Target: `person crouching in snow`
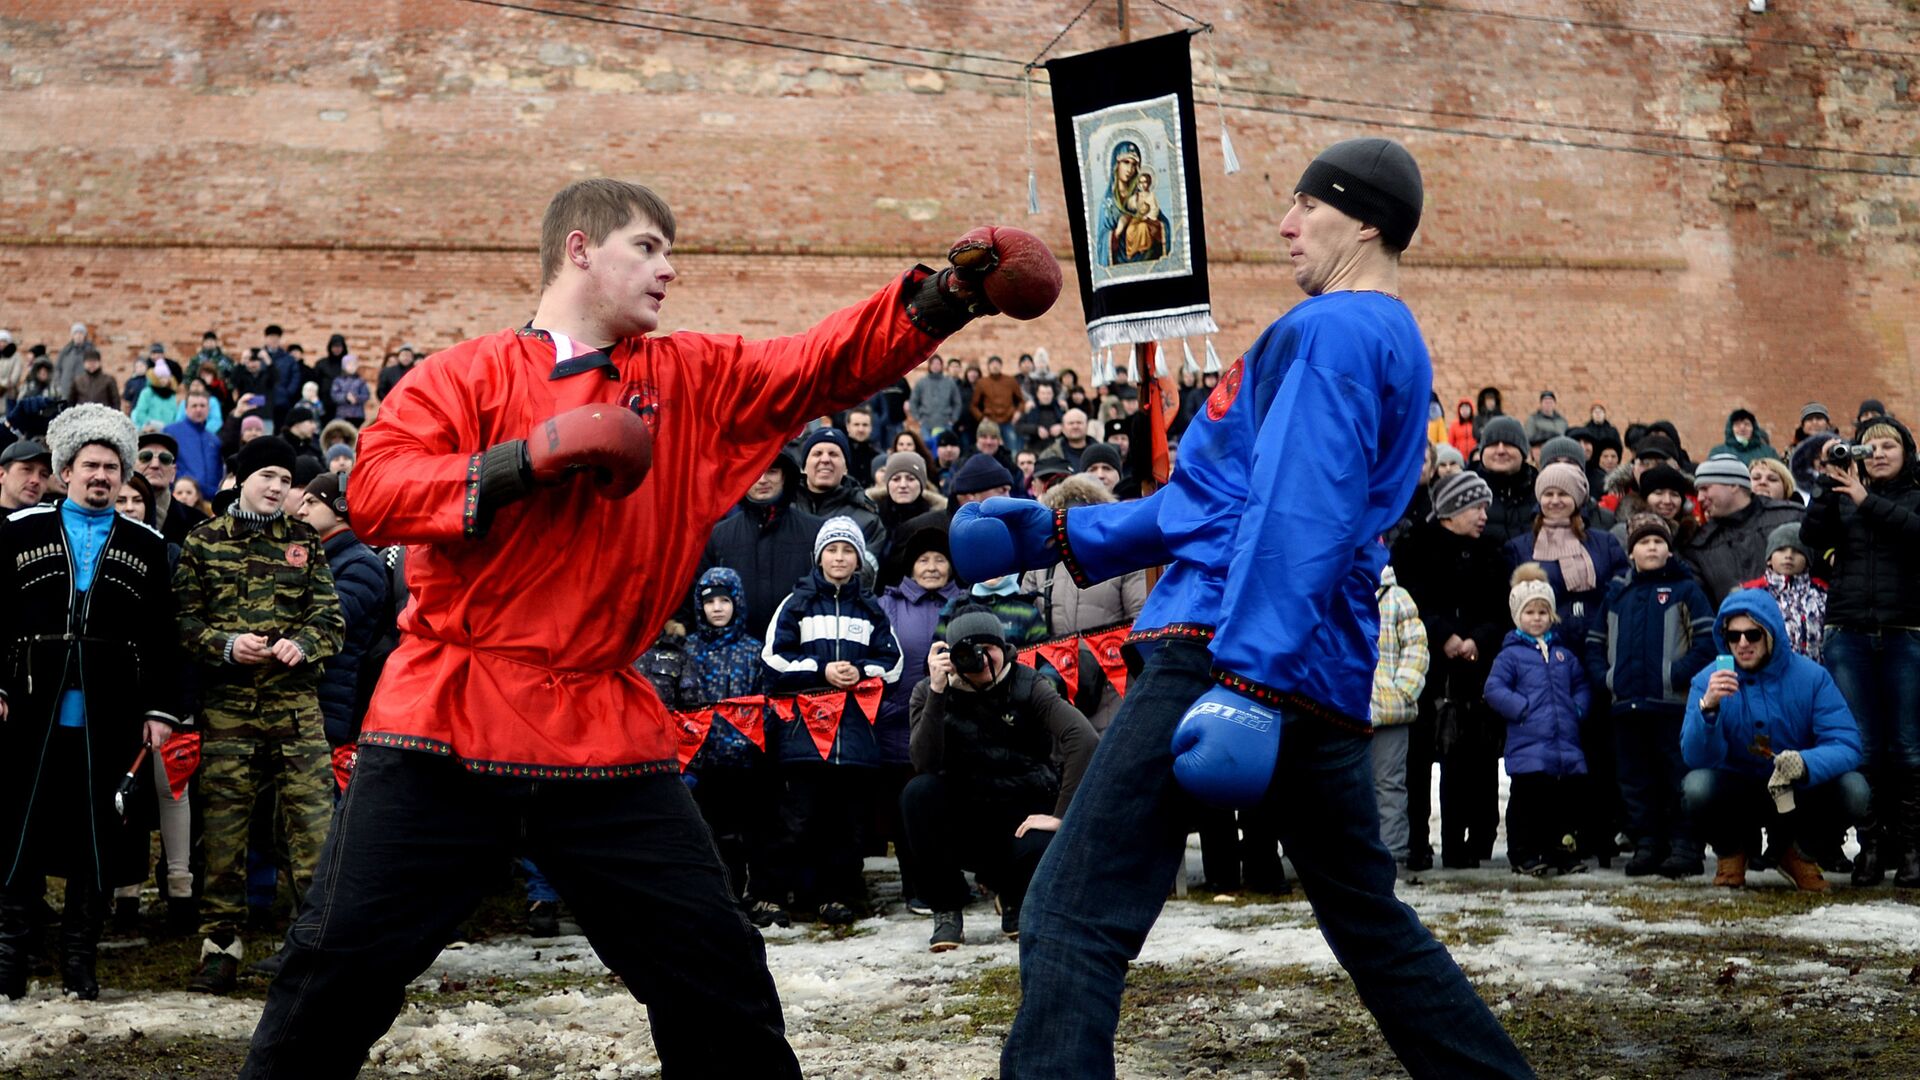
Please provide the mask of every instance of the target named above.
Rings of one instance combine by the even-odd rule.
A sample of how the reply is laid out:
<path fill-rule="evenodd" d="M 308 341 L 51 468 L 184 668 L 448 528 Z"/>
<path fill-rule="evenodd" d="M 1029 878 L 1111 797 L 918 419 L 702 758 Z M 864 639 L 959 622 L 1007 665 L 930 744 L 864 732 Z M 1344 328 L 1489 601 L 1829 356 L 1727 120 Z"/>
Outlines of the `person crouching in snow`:
<path fill-rule="evenodd" d="M 783 849 L 775 890 L 761 899 L 777 899 L 792 887 L 802 908 L 816 908 L 818 921 L 830 925 L 849 925 L 867 908 L 858 833 L 879 754 L 872 726 L 849 694 L 839 721 L 830 733 L 809 725 L 801 707 L 781 727 L 779 757 L 785 785 L 780 804 Z M 867 557 L 864 535 L 853 518 L 838 515 L 824 522 L 814 542 L 815 568 L 775 610 L 761 656 L 770 673 L 769 692 L 787 694 L 825 688 L 848 690 L 867 677 L 896 682 L 903 666 L 901 652 L 884 610 L 862 590 L 859 572 Z"/>
<path fill-rule="evenodd" d="M 1585 797 L 1587 767 L 1579 739 L 1580 721 L 1591 703 L 1588 683 L 1577 655 L 1553 631 L 1558 619 L 1549 578 L 1538 564 L 1527 562 L 1514 571 L 1508 605 L 1517 629 L 1508 634 L 1485 685 L 1485 700 L 1507 723 L 1506 767 L 1511 780 L 1507 822 L 1510 861 L 1515 872 L 1537 877 L 1585 871 L 1575 835 Z"/>
<path fill-rule="evenodd" d="M 764 873 L 767 835 L 776 812 L 776 775 L 762 748 L 716 709 L 707 735 L 687 770 L 697 779 L 692 792 L 728 872 L 733 891 L 751 917 L 778 917 L 778 905 L 746 898 Z M 762 693 L 765 669 L 760 656 L 762 643 L 746 633 L 745 586 L 740 574 L 726 566 L 715 566 L 703 572 L 696 586 L 693 632 L 685 640 L 700 701 L 710 703 Z"/>
<path fill-rule="evenodd" d="M 1713 633 L 1723 658 L 1694 677 L 1681 734 L 1682 752 L 1690 771 L 1683 786 L 1687 809 L 1719 856 L 1714 885 L 1736 888 L 1744 886 L 1749 855 L 1762 827 L 1767 830 L 1776 868 L 1801 891 L 1824 892 L 1829 886 L 1820 868 L 1805 853 L 1800 840 L 1816 841 L 1867 821 L 1871 799 L 1869 784 L 1859 772 L 1863 742 L 1854 715 L 1832 676 L 1821 666 L 1783 646 L 1786 630 L 1778 604 L 1763 590 L 1737 589 L 1720 605 Z"/>
<path fill-rule="evenodd" d="M 1687 771 L 1680 750 L 1680 730 L 1688 684 L 1714 657 L 1712 605 L 1683 562 L 1672 553 L 1672 535 L 1664 518 L 1652 512 L 1633 517 L 1627 537 L 1631 569 L 1613 579 L 1597 616 L 1588 623 L 1586 662 L 1590 684 L 1609 688 L 1613 696 L 1611 718 L 1616 750 L 1617 776 L 1635 851 L 1624 870 L 1630 878 L 1654 873 L 1674 880 L 1703 872 L 1703 844 L 1683 811 L 1681 786 Z"/>

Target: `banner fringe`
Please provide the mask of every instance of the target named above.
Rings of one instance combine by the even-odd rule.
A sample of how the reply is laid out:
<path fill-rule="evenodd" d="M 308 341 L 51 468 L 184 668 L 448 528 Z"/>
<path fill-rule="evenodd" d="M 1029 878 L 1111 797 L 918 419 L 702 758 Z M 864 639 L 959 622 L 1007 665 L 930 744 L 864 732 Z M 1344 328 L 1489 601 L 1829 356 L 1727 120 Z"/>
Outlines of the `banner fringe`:
<path fill-rule="evenodd" d="M 1218 327 L 1209 311 L 1201 311 L 1169 316 L 1144 315 L 1138 318 L 1114 319 L 1088 329 L 1089 340 L 1095 349 L 1106 348 L 1127 344 L 1217 333 Z"/>

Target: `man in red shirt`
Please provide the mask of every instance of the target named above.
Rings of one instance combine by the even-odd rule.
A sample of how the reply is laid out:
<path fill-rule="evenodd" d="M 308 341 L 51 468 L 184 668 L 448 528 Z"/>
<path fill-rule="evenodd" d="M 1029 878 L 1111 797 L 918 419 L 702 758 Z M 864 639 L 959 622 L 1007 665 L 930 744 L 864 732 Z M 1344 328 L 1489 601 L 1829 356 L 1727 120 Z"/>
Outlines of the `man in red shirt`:
<path fill-rule="evenodd" d="M 869 299 L 833 314 L 804 334 L 766 341 L 683 332 L 650 338 L 674 271 L 667 259 L 675 231 L 671 209 L 646 187 L 601 178 L 569 185 L 548 206 L 542 229 L 543 293 L 530 323 L 465 342 L 416 365 L 362 436 L 350 494 L 353 519 L 371 545 L 407 544 L 409 600 L 399 620 L 400 636 L 363 723 L 356 770 L 334 820 L 307 906 L 294 923 L 243 1076 L 353 1076 L 402 1005 L 405 985 L 426 968 L 517 853 L 535 859 L 574 912 L 597 953 L 647 1008 L 664 1075 L 799 1076 L 760 939 L 738 908 L 680 772 L 666 708 L 633 664 L 686 594 L 710 529 L 807 419 L 854 406 L 921 363 L 949 335 L 979 314 L 1039 315 L 1059 291 L 1059 266 L 1036 239 L 1017 230 L 974 229 L 955 246 L 945 271 L 916 267 Z"/>

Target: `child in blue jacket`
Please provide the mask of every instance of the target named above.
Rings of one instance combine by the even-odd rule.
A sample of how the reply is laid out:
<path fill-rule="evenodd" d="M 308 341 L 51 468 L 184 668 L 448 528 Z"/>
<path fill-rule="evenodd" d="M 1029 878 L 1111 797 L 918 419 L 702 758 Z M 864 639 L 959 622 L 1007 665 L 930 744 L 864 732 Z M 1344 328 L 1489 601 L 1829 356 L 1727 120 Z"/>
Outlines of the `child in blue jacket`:
<path fill-rule="evenodd" d="M 1586 763 L 1580 742 L 1580 722 L 1590 704 L 1589 686 L 1578 657 L 1552 630 L 1558 619 L 1552 585 L 1540 565 L 1528 562 L 1514 571 L 1508 605 L 1517 630 L 1509 633 L 1485 683 L 1485 701 L 1507 724 L 1506 768 L 1511 781 L 1507 818 L 1509 857 L 1515 872 L 1537 877 L 1584 871 L 1576 835 L 1586 795 Z"/>
<path fill-rule="evenodd" d="M 1635 850 L 1624 871 L 1631 877 L 1657 873 L 1672 880 L 1704 872 L 1702 840 L 1684 812 L 1682 786 L 1687 770 L 1680 750 L 1680 732 L 1690 680 L 1714 658 L 1713 606 L 1682 561 L 1672 554 L 1670 529 L 1657 514 L 1640 514 L 1630 519 L 1627 543 L 1632 569 L 1612 580 L 1596 617 L 1589 622 L 1585 657 L 1590 684 L 1607 686 L 1613 697 L 1611 713 L 1619 785 Z"/>

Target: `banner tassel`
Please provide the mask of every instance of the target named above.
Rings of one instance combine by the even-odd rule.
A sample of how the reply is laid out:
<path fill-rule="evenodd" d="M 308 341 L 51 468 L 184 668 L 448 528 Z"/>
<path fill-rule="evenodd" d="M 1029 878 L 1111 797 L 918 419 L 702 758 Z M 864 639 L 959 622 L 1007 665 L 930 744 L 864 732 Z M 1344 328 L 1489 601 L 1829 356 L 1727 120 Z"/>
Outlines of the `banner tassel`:
<path fill-rule="evenodd" d="M 1181 343 L 1184 356 L 1184 371 L 1198 374 L 1201 370 L 1186 338 L 1182 338 Z"/>
<path fill-rule="evenodd" d="M 1137 386 L 1140 381 L 1139 371 L 1135 354 L 1134 344 L 1129 343 L 1127 349 L 1127 374 L 1129 383 Z"/>
<path fill-rule="evenodd" d="M 1165 379 L 1168 375 L 1165 362 L 1166 349 L 1162 347 L 1155 350 L 1154 368 L 1154 379 Z"/>
<path fill-rule="evenodd" d="M 1225 116 L 1219 70 L 1213 47 L 1213 30 L 1209 26 L 1206 31 L 1206 41 L 1208 57 L 1208 63 L 1213 75 L 1213 86 L 1220 126 L 1220 131 L 1225 173 L 1231 175 L 1241 171 L 1241 165 L 1232 143 Z"/>
<path fill-rule="evenodd" d="M 1229 133 L 1223 119 L 1221 130 L 1221 141 L 1226 174 L 1231 175 L 1241 171 L 1241 164 L 1238 158 Z M 1033 202 L 1035 208 L 1033 212 L 1037 212 L 1037 202 Z"/>
<path fill-rule="evenodd" d="M 1223 369 L 1210 336 L 1205 341 L 1206 363 L 1202 373 L 1220 374 Z"/>

